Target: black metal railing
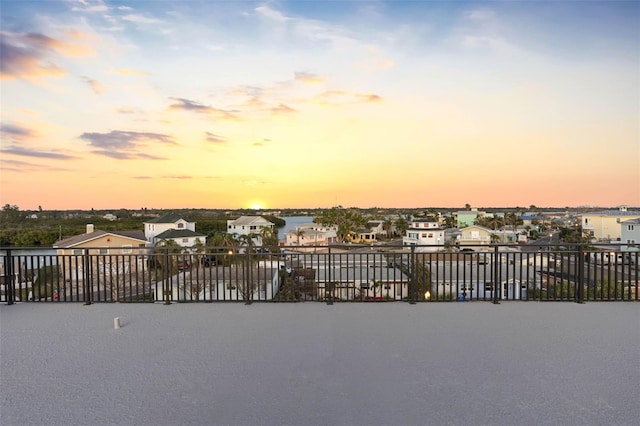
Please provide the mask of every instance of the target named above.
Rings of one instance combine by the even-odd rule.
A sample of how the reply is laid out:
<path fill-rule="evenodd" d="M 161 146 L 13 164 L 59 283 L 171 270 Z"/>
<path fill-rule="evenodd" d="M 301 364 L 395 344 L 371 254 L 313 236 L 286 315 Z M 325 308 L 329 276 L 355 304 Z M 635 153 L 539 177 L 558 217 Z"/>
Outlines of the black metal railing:
<path fill-rule="evenodd" d="M 311 247 L 279 247 L 274 249 L 215 247 L 179 252 L 175 249 L 95 247 L 71 250 L 15 248 L 0 248 L 0 302 L 11 304 L 18 301 L 77 302 L 88 304 L 99 302 L 243 302 L 248 304 L 255 301 L 292 302 L 296 301 L 353 302 L 404 301 L 412 303 L 430 301 L 490 301 L 497 304 L 504 300 L 535 301 L 638 301 L 640 251 L 635 247 L 613 244 L 596 248 L 585 245 L 552 245 L 536 247 L 513 245 L 497 245 L 450 247 L 416 246 L 405 247 L 358 245 L 349 244 Z"/>

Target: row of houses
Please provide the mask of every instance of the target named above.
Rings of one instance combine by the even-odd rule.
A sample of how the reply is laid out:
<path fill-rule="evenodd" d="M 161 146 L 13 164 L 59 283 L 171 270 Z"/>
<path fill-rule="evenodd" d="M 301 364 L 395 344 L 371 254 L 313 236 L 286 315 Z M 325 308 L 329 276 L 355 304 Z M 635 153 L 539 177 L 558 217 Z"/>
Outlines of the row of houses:
<path fill-rule="evenodd" d="M 195 223 L 175 214 L 168 214 L 144 222 L 144 231 L 107 231 L 95 230 L 92 225 L 87 225 L 87 232 L 58 242 L 53 247 L 66 253 L 91 247 L 100 247 L 104 253 L 118 249 L 115 253 L 128 253 L 135 247 L 145 247 L 161 245 L 171 241 L 181 247 L 187 248 L 206 244 L 206 235 L 197 232 Z M 509 229 L 492 230 L 482 226 L 470 224 L 456 229 L 454 233 L 444 228 L 440 219 L 412 219 L 403 240 L 403 246 L 408 247 L 412 245 L 420 246 L 422 251 L 437 251 L 439 247 L 455 243 L 462 245 L 488 245 L 492 243 L 523 243 L 527 241 L 530 223 L 530 218 L 522 216 L 529 221 L 520 226 Z M 586 213 L 580 215 L 580 224 L 585 235 L 595 242 L 618 242 L 631 245 L 640 244 L 640 211 L 632 211 L 623 206 L 618 209 Z M 284 235 L 284 245 L 293 247 L 327 246 L 338 242 L 337 227 L 310 223 L 299 226 Z M 227 221 L 227 232 L 232 235 L 252 235 L 254 245 L 258 246 L 262 245 L 261 231 L 265 229 L 273 231 L 276 225 L 261 216 L 242 216 L 239 218 Z M 387 235 L 387 231 L 383 228 L 383 221 L 373 220 L 368 223 L 366 228 L 355 231 L 349 235 L 349 241 L 356 243 L 372 243 Z M 459 212 L 457 216 L 459 223 L 466 224 L 483 213 L 476 210 Z"/>
<path fill-rule="evenodd" d="M 174 244 L 187 250 L 199 246 L 205 246 L 207 242 L 207 236 L 196 231 L 196 223 L 176 214 L 172 213 L 143 222 L 144 231 L 110 231 L 96 230 L 92 224 L 87 224 L 85 233 L 58 241 L 52 246 L 61 254 L 82 254 L 84 249 L 97 249 L 96 254 L 125 254 L 132 253 L 137 248 L 160 246 L 168 244 Z M 262 241 L 259 231 L 265 228 L 273 230 L 276 225 L 260 216 L 242 216 L 236 219 L 227 221 L 227 233 L 234 235 L 251 235 L 255 245 L 261 245 Z"/>

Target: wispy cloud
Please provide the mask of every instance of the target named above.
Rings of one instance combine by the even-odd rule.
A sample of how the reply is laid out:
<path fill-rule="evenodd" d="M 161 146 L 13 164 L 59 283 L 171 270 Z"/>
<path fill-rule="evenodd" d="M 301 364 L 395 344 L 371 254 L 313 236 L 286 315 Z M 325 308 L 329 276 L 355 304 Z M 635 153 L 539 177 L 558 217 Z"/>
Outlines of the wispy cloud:
<path fill-rule="evenodd" d="M 223 120 L 236 120 L 239 118 L 232 113 L 235 112 L 217 108 L 199 103 L 194 101 L 183 98 L 169 98 L 177 102 L 168 106 L 172 110 L 178 110 L 187 111 L 210 115 Z"/>
<path fill-rule="evenodd" d="M 332 90 L 330 91 L 326 91 L 315 97 L 314 100 L 323 105 L 330 106 L 336 106 L 349 104 L 370 103 L 377 103 L 382 101 L 382 99 L 379 95 L 367 93 L 359 93 L 337 90 Z"/>
<path fill-rule="evenodd" d="M 324 43 L 330 43 L 339 46 L 349 45 L 358 42 L 346 29 L 339 26 L 328 24 L 327 22 L 296 16 L 290 16 L 276 9 L 270 5 L 261 5 L 254 9 L 255 13 L 265 22 L 272 23 L 276 28 L 275 34 L 290 38 L 293 33 L 295 39 L 303 39 L 308 41 Z M 277 31 L 285 27 L 287 31 Z"/>
<path fill-rule="evenodd" d="M 223 137 L 210 132 L 205 132 L 206 142 L 215 144 L 219 144 L 226 143 L 227 139 Z"/>
<path fill-rule="evenodd" d="M 520 50 L 508 36 L 508 26 L 500 16 L 494 11 L 490 9 L 475 9 L 466 12 L 457 28 L 454 29 L 451 39 L 455 45 L 467 50 L 484 49 L 497 53 L 511 56 L 522 54 Z"/>
<path fill-rule="evenodd" d="M 65 171 L 70 170 L 65 168 L 53 167 L 49 164 L 45 165 L 22 161 L 2 158 L 0 161 L 0 168 L 4 171 L 20 172 L 23 173 L 38 171 Z"/>
<path fill-rule="evenodd" d="M 14 124 L 2 124 L 0 127 L 0 134 L 2 134 L 3 139 L 17 141 L 27 139 L 36 136 L 35 131 L 27 128 L 20 125 Z"/>
<path fill-rule="evenodd" d="M 115 111 L 121 114 L 134 114 L 143 112 L 142 110 L 138 108 L 126 107 L 118 107 Z"/>
<path fill-rule="evenodd" d="M 305 83 L 318 83 L 325 82 L 326 78 L 319 76 L 318 75 L 306 72 L 295 72 L 294 75 L 294 80 L 297 81 Z"/>
<path fill-rule="evenodd" d="M 68 71 L 55 62 L 59 55 L 67 57 L 75 57 L 88 56 L 95 53 L 88 43 L 86 34 L 76 31 L 63 31 L 62 33 L 69 41 L 51 37 L 41 33 L 13 33 L 0 31 L 0 79 L 20 79 L 31 80 L 41 77 L 66 75 Z"/>
<path fill-rule="evenodd" d="M 122 20 L 138 24 L 144 24 L 148 25 L 155 24 L 161 24 L 165 22 L 160 19 L 150 17 L 138 14 L 128 14 L 121 17 Z"/>
<path fill-rule="evenodd" d="M 78 3 L 79 5 L 74 6 L 70 9 L 75 12 L 84 12 L 88 13 L 103 12 L 110 10 L 110 8 L 101 1 L 93 2 L 89 2 L 83 1 Z"/>
<path fill-rule="evenodd" d="M 100 94 L 104 90 L 104 86 L 101 83 L 86 76 L 80 76 L 81 80 L 88 85 L 89 85 L 95 94 Z"/>
<path fill-rule="evenodd" d="M 163 134 L 147 132 L 119 131 L 117 130 L 106 133 L 84 133 L 79 137 L 84 140 L 97 149 L 93 151 L 96 154 L 118 159 L 149 159 L 156 160 L 165 158 L 144 152 L 143 150 L 147 148 L 153 148 L 154 145 L 178 145 L 171 136 Z"/>
<path fill-rule="evenodd" d="M 0 32 L 0 78 L 5 79 L 32 79 L 44 76 L 58 76 L 66 74 L 66 70 L 62 68 L 51 60 L 51 53 L 59 43 L 59 41 L 40 34 L 13 34 Z"/>
<path fill-rule="evenodd" d="M 191 179 L 194 177 L 187 175 L 163 175 L 165 176 L 161 176 L 166 179 L 170 179 L 185 180 Z"/>
<path fill-rule="evenodd" d="M 6 154 L 29 157 L 39 158 L 54 159 L 65 160 L 77 158 L 70 155 L 53 152 L 43 151 L 14 146 L 1 149 L 0 152 Z"/>
<path fill-rule="evenodd" d="M 289 114 L 295 112 L 296 112 L 296 110 L 282 103 L 278 103 L 275 107 L 270 108 L 270 112 L 274 114 Z"/>

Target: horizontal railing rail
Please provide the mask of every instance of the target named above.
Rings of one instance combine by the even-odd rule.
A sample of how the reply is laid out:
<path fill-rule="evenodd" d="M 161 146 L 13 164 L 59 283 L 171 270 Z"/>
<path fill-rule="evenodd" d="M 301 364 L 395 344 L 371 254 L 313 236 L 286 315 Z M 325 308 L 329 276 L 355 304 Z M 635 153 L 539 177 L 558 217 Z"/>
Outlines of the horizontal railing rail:
<path fill-rule="evenodd" d="M 248 304 L 260 301 L 283 302 L 318 301 L 327 303 L 401 301 L 413 303 L 431 301 L 489 301 L 496 303 L 506 300 L 531 301 L 639 301 L 640 253 L 637 246 L 614 244 L 597 246 L 562 244 L 543 245 L 423 246 L 361 245 L 347 244 L 330 246 L 260 247 L 132 248 L 92 247 L 72 250 L 10 247 L 0 248 L 0 302 L 79 302 L 87 304 L 99 302 L 243 302 Z"/>

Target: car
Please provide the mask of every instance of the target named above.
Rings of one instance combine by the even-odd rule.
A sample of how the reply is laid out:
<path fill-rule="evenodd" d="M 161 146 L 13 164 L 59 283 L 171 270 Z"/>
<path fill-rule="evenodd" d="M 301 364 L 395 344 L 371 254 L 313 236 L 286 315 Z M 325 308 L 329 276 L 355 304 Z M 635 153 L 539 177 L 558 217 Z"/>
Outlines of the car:
<path fill-rule="evenodd" d="M 185 260 L 179 260 L 177 264 L 178 270 L 181 271 L 189 269 L 191 265 L 190 265 L 189 261 Z"/>

